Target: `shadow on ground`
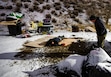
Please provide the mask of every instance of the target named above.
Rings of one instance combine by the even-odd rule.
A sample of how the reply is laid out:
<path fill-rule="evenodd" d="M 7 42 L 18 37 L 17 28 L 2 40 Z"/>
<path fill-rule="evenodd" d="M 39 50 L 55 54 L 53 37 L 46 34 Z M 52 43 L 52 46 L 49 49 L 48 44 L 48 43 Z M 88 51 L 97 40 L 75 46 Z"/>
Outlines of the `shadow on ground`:
<path fill-rule="evenodd" d="M 76 54 L 74 53 L 82 55 L 87 55 L 90 51 L 90 50 L 94 49 L 92 47 L 93 44 L 96 44 L 96 42 L 91 42 L 93 41 L 89 42 L 83 42 L 85 41 L 81 42 L 73 43 L 69 46 L 64 47 L 64 46 L 51 47 L 37 48 L 26 47 L 19 49 L 22 51 L 17 53 L 17 52 L 4 53 L 0 54 L 0 59 L 4 59 L 19 60 L 25 60 L 35 58 L 43 58 L 41 57 L 50 58 L 52 60 L 56 60 L 58 58 L 62 60 L 63 59 L 67 57 L 71 54 Z M 105 47 L 103 48 L 111 57 L 111 43 L 107 41 L 105 41 Z"/>
<path fill-rule="evenodd" d="M 30 72 L 24 72 L 28 74 L 29 74 L 30 77 L 51 77 L 49 76 L 54 77 L 81 77 L 75 72 L 70 70 L 66 71 L 65 72 L 67 73 L 63 73 L 59 71 L 57 66 L 55 65 L 57 64 L 52 64 L 54 65 L 51 65 L 43 67 L 40 68 Z M 71 51 L 76 51 L 73 53 L 72 54 L 78 53 L 76 54 L 86 55 L 90 52 L 89 51 L 93 49 L 92 46 L 94 44 L 96 44 L 96 42 L 80 42 L 78 43 L 73 43 L 69 46 L 68 50 Z M 105 43 L 105 47 L 103 48 L 111 57 L 111 42 L 110 44 L 107 40 Z M 54 55 L 51 56 L 55 56 L 56 55 L 57 58 L 58 54 L 54 54 Z M 51 55 L 50 53 L 49 57 Z"/>

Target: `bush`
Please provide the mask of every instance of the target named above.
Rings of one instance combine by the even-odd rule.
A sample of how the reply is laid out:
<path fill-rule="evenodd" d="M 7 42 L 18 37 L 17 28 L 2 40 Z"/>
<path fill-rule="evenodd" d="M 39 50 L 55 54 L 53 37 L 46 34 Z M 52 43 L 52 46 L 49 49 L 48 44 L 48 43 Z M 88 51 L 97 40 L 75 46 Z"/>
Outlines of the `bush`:
<path fill-rule="evenodd" d="M 74 19 L 74 21 L 79 22 L 79 19 Z"/>
<path fill-rule="evenodd" d="M 72 25 L 72 32 L 79 32 L 79 27 L 74 25 Z"/>
<path fill-rule="evenodd" d="M 43 9 L 39 9 L 39 12 L 42 13 L 43 13 L 44 10 Z"/>
<path fill-rule="evenodd" d="M 21 12 L 21 11 L 20 7 L 17 7 L 13 10 L 16 12 Z"/>
<path fill-rule="evenodd" d="M 46 6 L 47 11 L 48 9 L 49 11 L 51 7 L 48 3 Z"/>
<path fill-rule="evenodd" d="M 58 15 L 55 10 L 52 10 L 51 13 L 52 14 L 56 16 Z"/>
<path fill-rule="evenodd" d="M 36 1 L 32 4 L 37 5 L 38 5 L 40 4 Z"/>
<path fill-rule="evenodd" d="M 70 6 L 70 4 L 69 3 L 65 3 L 64 6 L 64 7 L 69 8 Z"/>
<path fill-rule="evenodd" d="M 52 20 L 52 23 L 56 23 L 57 21 L 54 17 Z"/>
<path fill-rule="evenodd" d="M 28 8 L 29 5 L 28 4 L 24 4 L 24 7 L 27 8 Z"/>
<path fill-rule="evenodd" d="M 4 7 L 0 5 L 0 9 L 4 9 Z"/>
<path fill-rule="evenodd" d="M 49 0 L 46 0 L 47 3 Z"/>
<path fill-rule="evenodd" d="M 62 2 L 65 0 L 60 0 Z"/>
<path fill-rule="evenodd" d="M 4 8 L 8 9 L 10 9 L 14 8 L 10 5 L 11 6 L 7 6 Z"/>
<path fill-rule="evenodd" d="M 18 7 L 22 7 L 22 2 L 17 2 L 16 5 Z"/>
<path fill-rule="evenodd" d="M 38 5 L 35 5 L 33 6 L 34 10 L 38 10 L 39 9 Z"/>
<path fill-rule="evenodd" d="M 37 4 L 35 7 L 34 5 L 34 10 L 41 13 L 45 10 L 40 9 L 40 6 L 39 8 Z"/>
<path fill-rule="evenodd" d="M 51 15 L 50 14 L 46 14 L 45 17 L 47 18 L 51 18 Z"/>
<path fill-rule="evenodd" d="M 32 7 L 28 9 L 30 10 L 28 11 L 33 12 L 34 10 L 34 8 Z"/>
<path fill-rule="evenodd" d="M 5 13 L 1 13 L 0 17 L 1 16 L 5 16 L 6 14 Z"/>
<path fill-rule="evenodd" d="M 56 2 L 55 4 L 54 2 L 54 7 L 57 6 L 61 5 L 61 3 L 60 2 Z"/>
<path fill-rule="evenodd" d="M 23 2 L 31 2 L 31 0 L 20 0 Z"/>
<path fill-rule="evenodd" d="M 46 8 L 46 6 L 43 6 L 42 9 L 45 10 Z"/>
<path fill-rule="evenodd" d="M 54 2 L 55 2 L 55 0 L 51 0 Z"/>
<path fill-rule="evenodd" d="M 56 12 L 55 10 L 52 10 L 51 13 L 52 14 L 54 15 Z"/>
<path fill-rule="evenodd" d="M 55 9 L 57 10 L 61 10 L 61 6 L 56 6 Z"/>
<path fill-rule="evenodd" d="M 78 11 L 75 11 L 72 13 L 76 16 L 78 16 Z"/>
<path fill-rule="evenodd" d="M 18 0 L 12 0 L 12 2 L 16 2 Z"/>
<path fill-rule="evenodd" d="M 70 14 L 71 19 L 72 18 L 75 18 L 76 17 L 75 14 Z"/>
<path fill-rule="evenodd" d="M 43 4 L 44 0 L 36 0 L 41 4 Z"/>

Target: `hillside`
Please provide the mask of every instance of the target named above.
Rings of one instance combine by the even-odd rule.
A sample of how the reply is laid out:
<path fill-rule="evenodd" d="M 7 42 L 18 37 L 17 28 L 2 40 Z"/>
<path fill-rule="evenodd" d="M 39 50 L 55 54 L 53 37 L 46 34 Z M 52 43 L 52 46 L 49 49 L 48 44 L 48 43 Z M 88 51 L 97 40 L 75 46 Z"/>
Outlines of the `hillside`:
<path fill-rule="evenodd" d="M 38 21 L 42 21 L 44 18 L 49 17 L 50 17 L 53 24 L 53 25 L 58 27 L 59 25 L 60 27 L 64 26 L 65 28 L 68 27 L 70 28 L 70 26 L 75 25 L 80 25 L 78 26 L 85 25 L 83 26 L 91 25 L 88 20 L 88 16 L 92 14 L 98 15 L 99 17 L 99 15 L 103 17 L 106 21 L 107 11 L 105 16 L 102 11 L 103 10 L 109 10 L 107 9 L 101 9 L 107 5 L 110 5 L 108 0 L 103 1 L 89 0 L 1 0 L 0 3 L 0 21 L 6 20 L 6 16 L 12 12 L 20 12 L 24 14 L 26 16 L 23 18 L 23 22 L 24 22 L 26 26 L 30 26 L 30 22 L 32 21 L 36 22 Z M 95 11 L 92 10 L 96 9 L 95 10 Z M 87 7 L 92 7 L 90 8 Z M 95 6 L 97 7 L 94 7 Z"/>
<path fill-rule="evenodd" d="M 106 7 L 109 6 L 111 6 L 111 4 L 109 0 L 102 0 L 104 1 L 98 0 L 99 1 L 93 0 L 80 0 L 82 1 L 76 0 L 1 0 L 0 3 L 0 21 L 6 20 L 6 16 L 13 12 L 19 12 L 24 14 L 25 15 L 22 21 L 24 24 L 25 22 L 25 26 L 30 26 L 31 21 L 37 22 L 39 21 L 43 21 L 44 18 L 49 17 L 51 18 L 51 21 L 55 28 L 60 29 L 66 29 L 70 31 L 71 26 L 77 26 L 81 29 L 79 30 L 82 31 L 84 30 L 86 26 L 91 26 L 93 27 L 91 23 L 90 23 L 88 19 L 90 17 L 88 16 L 93 14 L 99 16 L 103 18 L 106 24 L 110 25 L 110 8 Z M 110 31 L 111 27 L 110 26 L 107 26 L 107 27 Z"/>

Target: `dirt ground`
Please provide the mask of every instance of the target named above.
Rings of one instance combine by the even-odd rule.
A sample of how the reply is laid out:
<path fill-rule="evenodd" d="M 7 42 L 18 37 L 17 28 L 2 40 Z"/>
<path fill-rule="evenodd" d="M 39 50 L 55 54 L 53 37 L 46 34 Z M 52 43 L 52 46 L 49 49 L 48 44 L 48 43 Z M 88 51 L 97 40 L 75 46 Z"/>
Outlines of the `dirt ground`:
<path fill-rule="evenodd" d="M 35 59 L 35 57 L 40 59 L 40 61 L 44 61 L 44 62 L 48 60 L 49 60 L 50 63 L 54 63 L 54 64 L 64 59 L 70 55 L 73 54 L 77 53 L 80 54 L 84 55 L 88 53 L 88 51 L 84 51 L 88 49 L 82 49 L 86 47 L 82 47 L 86 45 L 84 44 L 86 43 L 80 43 L 82 42 L 79 43 L 72 43 L 71 45 L 67 46 L 56 46 L 50 47 L 36 48 L 28 47 L 24 47 L 20 49 L 21 51 L 22 52 L 18 52 L 14 57 L 24 59 L 28 59 L 34 57 Z M 45 57 L 45 59 L 42 58 Z M 80 45 L 81 47 L 79 47 Z M 76 50 L 78 51 L 75 51 Z"/>
<path fill-rule="evenodd" d="M 49 62 L 54 64 L 62 60 L 63 60 L 70 55 L 73 54 L 87 55 L 93 48 L 93 44 L 96 44 L 96 42 L 89 42 L 83 41 L 80 41 L 76 42 L 72 42 L 72 44 L 68 46 L 56 46 L 50 47 L 36 48 L 28 47 L 24 47 L 20 49 L 22 51 L 18 53 L 14 56 L 17 58 L 26 59 L 34 57 L 41 59 L 39 60 L 42 61 L 47 62 L 45 61 L 49 60 Z M 108 47 L 107 45 L 104 49 L 109 52 L 108 53 L 111 57 L 111 49 L 110 47 L 108 51 Z M 111 43 L 109 43 L 110 44 L 111 46 Z M 45 57 L 44 59 L 42 58 Z"/>

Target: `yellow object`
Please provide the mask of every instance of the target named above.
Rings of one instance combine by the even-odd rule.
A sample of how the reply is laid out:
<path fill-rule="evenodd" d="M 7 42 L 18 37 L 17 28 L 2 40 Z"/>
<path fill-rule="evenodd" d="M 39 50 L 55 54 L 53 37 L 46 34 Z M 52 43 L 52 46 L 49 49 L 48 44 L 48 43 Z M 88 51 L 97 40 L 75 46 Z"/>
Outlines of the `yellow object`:
<path fill-rule="evenodd" d="M 32 29 L 37 29 L 37 24 L 32 21 L 31 20 L 31 25 Z"/>
<path fill-rule="evenodd" d="M 39 21 L 38 26 L 43 26 L 43 22 Z"/>

